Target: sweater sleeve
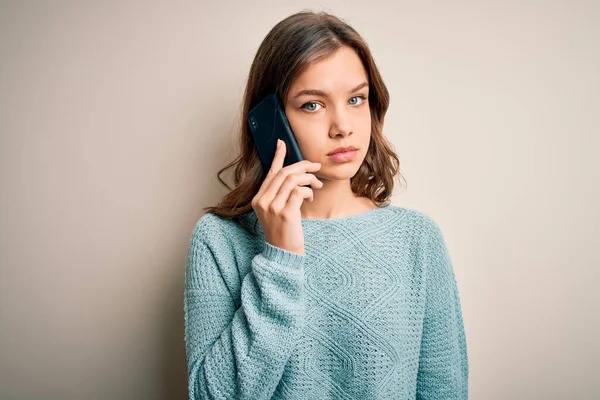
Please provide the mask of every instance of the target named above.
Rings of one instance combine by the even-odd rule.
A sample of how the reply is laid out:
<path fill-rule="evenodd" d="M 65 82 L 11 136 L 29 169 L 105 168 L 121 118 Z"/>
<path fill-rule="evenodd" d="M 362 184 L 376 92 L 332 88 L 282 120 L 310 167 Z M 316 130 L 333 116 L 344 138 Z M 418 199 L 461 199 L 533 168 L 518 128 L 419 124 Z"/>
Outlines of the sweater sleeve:
<path fill-rule="evenodd" d="M 304 256 L 289 252 L 265 242 L 263 251 L 252 258 L 250 272 L 244 277 L 241 286 L 241 305 L 236 309 L 234 299 L 225 282 L 223 270 L 236 268 L 235 261 L 230 265 L 219 264 L 216 259 L 235 260 L 235 257 L 215 257 L 216 252 L 233 251 L 225 240 L 209 245 L 203 238 L 202 229 L 196 228 L 190 241 L 186 269 L 184 301 L 186 353 L 188 364 L 189 399 L 270 399 L 283 375 L 284 367 L 294 347 L 295 340 L 304 322 L 304 295 L 302 289 Z"/>
<path fill-rule="evenodd" d="M 425 310 L 417 382 L 417 399 L 428 400 L 438 399 L 451 400 L 468 398 L 468 365 L 466 341 L 457 284 L 448 250 L 438 225 L 434 222 L 425 249 L 425 277 L 426 293 Z"/>

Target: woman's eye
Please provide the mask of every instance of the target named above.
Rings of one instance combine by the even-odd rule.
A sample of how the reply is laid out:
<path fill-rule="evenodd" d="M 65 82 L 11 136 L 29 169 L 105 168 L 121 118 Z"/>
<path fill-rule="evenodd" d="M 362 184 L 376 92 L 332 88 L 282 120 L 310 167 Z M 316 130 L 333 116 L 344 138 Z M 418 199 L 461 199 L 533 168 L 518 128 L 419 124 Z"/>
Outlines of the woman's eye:
<path fill-rule="evenodd" d="M 317 111 L 320 106 L 318 103 L 314 102 L 308 102 L 300 107 L 310 112 L 314 112 Z"/>
<path fill-rule="evenodd" d="M 358 105 L 362 103 L 365 99 L 365 97 L 361 95 L 360 96 L 356 96 L 352 97 L 349 101 L 349 104 L 355 106 L 353 105 Z"/>

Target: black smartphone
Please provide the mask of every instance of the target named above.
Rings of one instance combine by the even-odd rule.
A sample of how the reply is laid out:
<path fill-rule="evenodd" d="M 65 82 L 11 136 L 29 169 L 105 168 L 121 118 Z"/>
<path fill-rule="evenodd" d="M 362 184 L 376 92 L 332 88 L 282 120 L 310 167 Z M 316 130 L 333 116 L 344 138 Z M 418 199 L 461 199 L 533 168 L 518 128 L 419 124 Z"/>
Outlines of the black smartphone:
<path fill-rule="evenodd" d="M 284 161 L 284 167 L 303 160 L 299 147 L 281 104 L 276 94 L 270 94 L 263 99 L 254 107 L 249 111 L 248 118 L 249 128 L 256 144 L 265 173 L 270 169 L 273 161 L 277 143 L 277 139 L 281 139 L 286 145 L 286 155 Z"/>

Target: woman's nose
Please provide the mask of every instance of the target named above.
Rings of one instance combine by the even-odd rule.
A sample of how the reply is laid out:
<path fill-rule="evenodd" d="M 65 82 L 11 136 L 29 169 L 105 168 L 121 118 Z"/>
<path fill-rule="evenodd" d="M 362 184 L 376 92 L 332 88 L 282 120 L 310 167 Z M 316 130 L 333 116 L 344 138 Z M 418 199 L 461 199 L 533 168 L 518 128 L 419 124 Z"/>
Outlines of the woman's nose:
<path fill-rule="evenodd" d="M 346 112 L 343 110 L 336 110 L 333 114 L 331 120 L 330 129 L 329 133 L 332 138 L 336 136 L 340 136 L 344 137 L 352 134 L 352 131 L 350 119 Z"/>

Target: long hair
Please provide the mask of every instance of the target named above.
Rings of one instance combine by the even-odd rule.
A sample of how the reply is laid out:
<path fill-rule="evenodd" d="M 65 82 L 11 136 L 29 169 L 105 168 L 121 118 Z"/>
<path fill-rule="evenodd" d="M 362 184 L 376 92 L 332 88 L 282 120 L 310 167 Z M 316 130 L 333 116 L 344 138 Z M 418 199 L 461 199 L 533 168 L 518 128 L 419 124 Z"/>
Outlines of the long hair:
<path fill-rule="evenodd" d="M 369 198 L 379 206 L 389 204 L 394 185 L 394 179 L 400 175 L 400 162 L 391 144 L 382 134 L 384 118 L 389 105 L 389 93 L 384 83 L 366 42 L 354 29 L 340 19 L 328 13 L 304 11 L 287 17 L 274 26 L 265 38 L 258 49 L 250 69 L 244 96 L 241 118 L 240 154 L 230 163 L 219 171 L 217 175 L 219 181 L 230 190 L 220 201 L 217 206 L 206 207 L 205 211 L 222 217 L 239 221 L 240 217 L 253 212 L 251 202 L 261 186 L 265 176 L 258 152 L 246 120 L 248 113 L 262 98 L 271 93 L 276 93 L 280 99 L 285 99 L 292 83 L 310 64 L 331 55 L 344 45 L 354 49 L 360 58 L 367 72 L 370 88 L 368 101 L 371 115 L 371 137 L 367 154 L 356 174 L 351 179 L 351 189 L 357 196 Z M 233 188 L 222 179 L 222 174 L 234 167 Z"/>

